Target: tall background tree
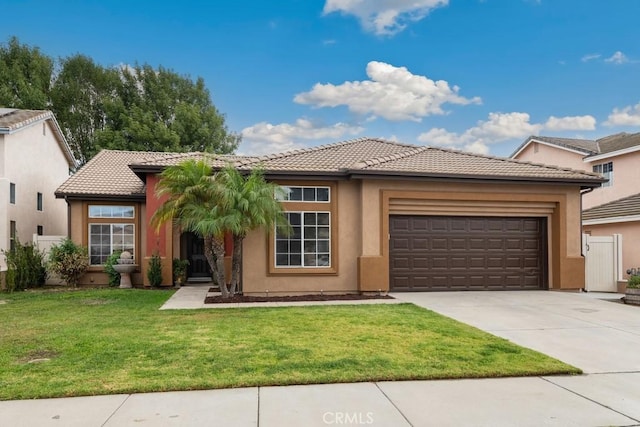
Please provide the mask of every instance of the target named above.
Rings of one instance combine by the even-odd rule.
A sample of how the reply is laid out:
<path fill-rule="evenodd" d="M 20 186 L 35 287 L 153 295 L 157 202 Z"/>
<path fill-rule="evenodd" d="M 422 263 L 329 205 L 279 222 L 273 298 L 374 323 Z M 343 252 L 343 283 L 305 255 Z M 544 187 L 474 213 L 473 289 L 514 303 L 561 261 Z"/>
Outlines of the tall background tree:
<path fill-rule="evenodd" d="M 77 54 L 55 61 L 37 48 L 22 44 L 14 36 L 4 45 L 0 45 L 0 107 L 32 109 L 50 109 L 54 112 L 77 159 L 83 164 L 103 148 L 143 151 L 199 151 L 217 153 L 232 153 L 240 143 L 240 136 L 229 131 L 225 123 L 225 118 L 212 103 L 210 94 L 202 78 L 192 79 L 161 66 L 156 69 L 148 64 L 129 66 L 104 67 L 85 55 Z"/>
<path fill-rule="evenodd" d="M 20 44 L 16 37 L 12 37 L 5 45 L 0 45 L 0 106 L 27 109 L 44 109 L 49 107 L 49 94 L 54 66 L 53 60 L 48 56 L 40 52 L 39 48 Z"/>

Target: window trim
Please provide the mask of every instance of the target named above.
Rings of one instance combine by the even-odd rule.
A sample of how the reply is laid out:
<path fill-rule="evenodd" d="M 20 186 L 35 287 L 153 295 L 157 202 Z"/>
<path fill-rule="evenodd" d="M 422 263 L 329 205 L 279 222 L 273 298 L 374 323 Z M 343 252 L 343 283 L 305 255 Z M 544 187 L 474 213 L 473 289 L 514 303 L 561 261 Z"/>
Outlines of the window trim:
<path fill-rule="evenodd" d="M 267 239 L 267 276 L 284 276 L 288 275 L 311 276 L 337 275 L 339 272 L 339 241 L 338 236 L 339 226 L 338 205 L 337 207 L 338 193 L 337 182 L 317 181 L 305 181 L 304 185 L 300 185 L 300 181 L 288 181 L 282 180 L 275 183 L 279 185 L 290 187 L 329 187 L 329 202 L 312 202 L 280 200 L 285 212 L 330 212 L 330 258 L 331 266 L 299 267 L 275 267 L 275 229 L 270 230 Z"/>
<path fill-rule="evenodd" d="M 136 236 L 136 224 L 132 222 L 90 222 L 87 224 L 88 242 L 87 247 L 89 258 L 89 267 L 101 267 L 105 265 L 104 263 L 98 264 L 91 264 L 91 227 L 95 225 L 99 225 L 103 226 L 106 225 L 110 226 L 110 237 L 111 238 L 110 245 L 112 253 L 113 251 L 113 225 L 123 225 L 121 226 L 131 225 L 133 228 L 133 258 L 135 263 L 137 259 L 136 255 L 137 251 Z"/>
<path fill-rule="evenodd" d="M 316 189 L 316 200 L 310 201 L 300 200 L 280 199 L 276 197 L 280 202 L 287 203 L 315 203 L 330 204 L 332 197 L 332 190 L 331 186 L 327 185 L 280 185 L 281 189 L 286 192 L 283 188 L 298 188 L 302 189 L 302 194 L 304 194 L 304 188 L 312 188 Z M 328 201 L 321 201 L 317 200 L 317 190 L 318 188 L 328 189 Z"/>
<path fill-rule="evenodd" d="M 273 240 L 274 245 L 272 249 L 274 254 L 274 261 L 273 265 L 274 269 L 302 269 L 306 270 L 313 269 L 331 269 L 333 261 L 332 246 L 332 220 L 330 211 L 286 211 L 286 213 L 296 213 L 301 215 L 301 235 L 300 239 L 301 247 L 301 266 L 281 265 L 277 265 L 277 254 L 278 256 L 277 245 L 278 241 L 277 236 L 277 232 L 275 231 L 276 236 Z M 328 253 L 329 257 L 329 266 L 312 265 L 308 266 L 304 265 L 304 258 L 305 254 L 304 247 L 305 240 L 311 240 L 309 239 L 305 239 L 304 232 L 305 227 L 307 227 L 304 222 L 304 215 L 309 213 L 318 214 L 328 214 L 329 221 L 328 225 L 329 231 L 329 239 L 319 239 L 322 240 L 329 240 L 329 249 Z M 319 241 L 316 235 L 315 242 Z M 318 224 L 314 224 L 317 230 Z M 316 250 L 315 254 L 317 257 L 318 251 Z"/>
<path fill-rule="evenodd" d="M 117 204 L 88 204 L 87 209 L 87 216 L 89 219 L 106 220 L 136 220 L 136 212 L 135 205 Z M 132 208 L 133 210 L 132 216 L 124 216 L 120 217 L 108 216 L 97 216 L 91 215 L 91 207 L 98 207 L 121 208 Z"/>
<path fill-rule="evenodd" d="M 140 204 L 136 203 L 120 201 L 108 202 L 110 201 L 86 201 L 82 203 L 82 208 L 84 225 L 82 228 L 82 243 L 89 251 L 89 229 L 91 224 L 105 223 L 112 224 L 118 223 L 134 225 L 134 258 L 141 264 L 141 242 L 145 231 L 140 223 Z M 107 206 L 122 206 L 133 207 L 134 211 L 134 218 L 93 218 L 89 217 L 89 206 L 96 206 L 94 205 Z M 104 268 L 103 265 L 89 265 L 88 271 L 95 272 L 102 272 Z"/>

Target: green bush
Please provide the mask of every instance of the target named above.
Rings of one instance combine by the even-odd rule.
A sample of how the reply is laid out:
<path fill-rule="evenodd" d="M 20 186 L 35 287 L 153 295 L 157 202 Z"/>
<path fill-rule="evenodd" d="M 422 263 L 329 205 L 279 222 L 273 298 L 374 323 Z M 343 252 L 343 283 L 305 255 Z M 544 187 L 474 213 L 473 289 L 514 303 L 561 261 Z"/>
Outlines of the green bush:
<path fill-rule="evenodd" d="M 156 253 L 154 253 L 151 258 L 149 264 L 149 268 L 147 272 L 147 276 L 149 283 L 152 287 L 159 287 L 162 283 L 162 262 L 160 256 Z"/>
<path fill-rule="evenodd" d="M 627 288 L 637 289 L 640 288 L 640 275 L 633 275 L 629 277 L 627 285 Z"/>
<path fill-rule="evenodd" d="M 44 262 L 44 254 L 36 247 L 30 243 L 22 244 L 16 239 L 14 251 L 2 251 L 7 265 L 6 280 L 6 291 L 10 292 L 23 290 L 29 287 L 43 286 L 46 280 L 47 274 Z"/>
<path fill-rule="evenodd" d="M 89 259 L 87 254 L 87 250 L 84 246 L 77 245 L 69 239 L 65 239 L 62 243 L 51 248 L 49 264 L 50 270 L 59 275 L 69 287 L 77 287 L 79 281 L 86 271 L 89 265 Z"/>
<path fill-rule="evenodd" d="M 120 274 L 113 267 L 113 265 L 118 263 L 118 260 L 122 251 L 116 250 L 109 256 L 105 262 L 104 267 L 104 271 L 107 273 L 109 280 L 108 282 L 110 287 L 115 287 L 119 286 L 120 282 Z"/>
<path fill-rule="evenodd" d="M 190 261 L 176 258 L 172 262 L 173 272 L 173 277 L 175 283 L 179 282 L 184 283 L 186 280 L 187 269 Z"/>

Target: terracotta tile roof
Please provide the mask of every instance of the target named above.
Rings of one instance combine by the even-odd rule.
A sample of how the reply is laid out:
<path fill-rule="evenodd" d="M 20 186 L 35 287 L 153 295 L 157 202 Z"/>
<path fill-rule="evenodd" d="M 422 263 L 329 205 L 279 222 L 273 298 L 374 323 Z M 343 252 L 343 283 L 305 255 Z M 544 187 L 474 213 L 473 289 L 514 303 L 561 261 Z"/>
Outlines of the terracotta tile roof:
<path fill-rule="evenodd" d="M 175 155 L 175 153 L 162 153 L 146 152 L 102 150 L 59 187 L 56 192 L 56 196 L 111 196 L 141 197 L 145 195 L 145 185 L 129 166 L 133 162 L 146 160 L 159 159 Z"/>
<path fill-rule="evenodd" d="M 583 220 L 610 219 L 614 219 L 618 217 L 635 216 L 640 216 L 640 193 L 597 206 L 583 211 Z"/>
<path fill-rule="evenodd" d="M 359 138 L 341 142 L 282 153 L 264 156 L 247 161 L 238 161 L 238 167 L 249 168 L 259 164 L 268 172 L 284 172 L 288 171 L 295 172 L 339 172 L 347 170 L 355 164 L 364 160 L 403 152 L 413 149 L 415 145 L 404 144 L 375 138 Z"/>
<path fill-rule="evenodd" d="M 35 123 L 46 120 L 50 120 L 54 132 L 59 145 L 68 162 L 70 168 L 76 168 L 77 162 L 56 119 L 51 111 L 45 110 L 28 110 L 8 108 L 0 108 L 0 134 L 12 134 Z"/>
<path fill-rule="evenodd" d="M 162 167 L 174 166 L 186 160 L 192 159 L 195 160 L 207 160 L 213 168 L 223 167 L 229 163 L 234 164 L 240 161 L 243 162 L 249 162 L 256 159 L 258 157 L 230 155 L 225 155 L 197 152 L 192 152 L 190 153 L 167 153 L 168 155 L 160 157 L 144 158 L 131 163 L 132 167 L 140 166 L 142 167 L 147 166 L 164 168 Z"/>
<path fill-rule="evenodd" d="M 168 166 L 175 165 L 187 159 L 208 159 L 214 168 L 222 167 L 230 162 L 240 169 L 247 170 L 257 167 L 263 168 L 268 175 L 290 174 L 299 176 L 312 175 L 337 175 L 347 177 L 353 175 L 390 175 L 447 178 L 474 178 L 503 180 L 522 180 L 556 182 L 578 182 L 583 185 L 596 186 L 604 180 L 600 175 L 556 167 L 437 148 L 411 145 L 371 138 L 361 138 L 353 140 L 261 157 L 226 155 L 211 155 L 203 153 L 159 153 L 103 150 L 59 188 L 56 194 L 60 197 L 67 195 L 120 196 L 143 196 L 145 190 L 143 182 L 136 173 L 157 172 Z"/>
<path fill-rule="evenodd" d="M 395 173 L 405 175 L 451 177 L 463 177 L 543 181 L 547 180 L 588 181 L 602 181 L 602 177 L 597 174 L 552 166 L 503 158 L 479 155 L 470 153 L 433 147 L 418 147 L 408 151 L 380 158 L 367 160 L 354 165 L 354 170 L 360 170 L 370 172 L 377 171 L 391 174 Z"/>

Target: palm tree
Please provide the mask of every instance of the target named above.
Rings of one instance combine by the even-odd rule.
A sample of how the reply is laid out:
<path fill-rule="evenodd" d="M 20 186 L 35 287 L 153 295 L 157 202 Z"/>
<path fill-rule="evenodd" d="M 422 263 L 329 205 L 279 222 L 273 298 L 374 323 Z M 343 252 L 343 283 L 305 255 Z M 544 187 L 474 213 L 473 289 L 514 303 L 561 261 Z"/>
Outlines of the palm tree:
<path fill-rule="evenodd" d="M 156 196 L 161 197 L 167 196 L 167 199 L 153 215 L 150 222 L 158 229 L 167 221 L 171 220 L 184 230 L 193 232 L 202 237 L 204 242 L 205 256 L 212 270 L 214 281 L 219 285 L 222 296 L 226 298 L 231 295 L 226 285 L 224 266 L 224 237 L 225 231 L 223 217 L 220 201 L 220 188 L 215 181 L 212 169 L 205 160 L 197 160 L 189 159 L 175 166 L 170 166 L 161 173 L 159 182 L 156 187 Z"/>
<path fill-rule="evenodd" d="M 228 165 L 217 173 L 215 181 L 220 185 L 220 201 L 225 215 L 223 220 L 224 228 L 233 235 L 233 248 L 230 290 L 234 294 L 238 285 L 242 258 L 242 243 L 249 232 L 257 229 L 272 230 L 275 225 L 281 226 L 285 234 L 290 226 L 284 214 L 283 207 L 276 196 L 283 191 L 278 185 L 266 181 L 262 170 L 254 168 L 248 176 L 244 176 L 232 166 Z"/>
<path fill-rule="evenodd" d="M 285 233 L 291 228 L 276 196 L 283 191 L 278 185 L 266 182 L 263 173 L 260 169 L 255 169 L 246 177 L 230 164 L 215 174 L 205 160 L 187 160 L 178 165 L 169 167 L 163 171 L 156 188 L 157 197 L 167 196 L 167 199 L 153 215 L 151 220 L 158 230 L 165 221 L 172 220 L 184 230 L 192 231 L 204 239 L 205 255 L 214 275 L 214 279 L 219 286 L 223 299 L 234 295 L 238 286 L 242 252 L 242 242 L 250 231 L 262 228 L 268 231 L 278 224 Z M 233 245 L 231 282 L 228 288 L 225 280 L 224 253 L 224 233 L 231 233 L 233 237 Z"/>

